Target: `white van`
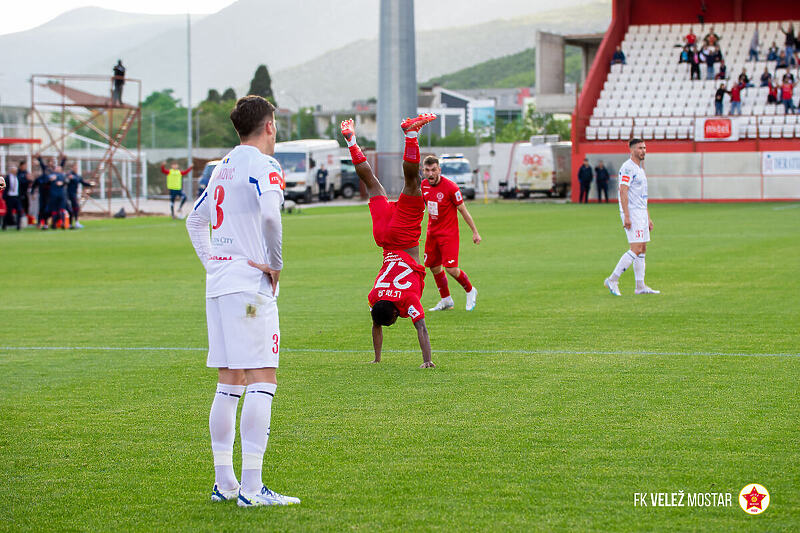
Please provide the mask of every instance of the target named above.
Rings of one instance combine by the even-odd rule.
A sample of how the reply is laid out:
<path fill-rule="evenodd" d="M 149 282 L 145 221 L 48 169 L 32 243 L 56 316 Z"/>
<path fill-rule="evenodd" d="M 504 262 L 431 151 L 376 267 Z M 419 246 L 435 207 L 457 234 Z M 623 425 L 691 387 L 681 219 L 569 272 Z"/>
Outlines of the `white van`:
<path fill-rule="evenodd" d="M 439 157 L 441 174 L 456 183 L 461 191 L 463 196 L 468 199 L 474 199 L 476 194 L 475 175 L 472 170 L 469 160 L 459 153 L 457 154 L 443 154 Z"/>
<path fill-rule="evenodd" d="M 328 172 L 326 183 L 328 198 L 333 198 L 336 192 L 340 191 L 341 183 L 340 149 L 337 141 L 325 139 L 304 139 L 292 141 L 276 143 L 274 156 L 284 169 L 286 186 L 284 192 L 286 198 L 307 203 L 311 202 L 314 196 L 318 197 L 320 192 L 317 185 L 316 174 L 323 164 Z"/>
<path fill-rule="evenodd" d="M 510 197 L 515 197 L 520 194 L 527 198 L 531 193 L 544 193 L 550 196 L 566 197 L 571 180 L 571 142 L 552 142 L 548 143 L 534 142 L 516 144 L 512 151 L 510 172 L 506 192 L 503 196 Z"/>

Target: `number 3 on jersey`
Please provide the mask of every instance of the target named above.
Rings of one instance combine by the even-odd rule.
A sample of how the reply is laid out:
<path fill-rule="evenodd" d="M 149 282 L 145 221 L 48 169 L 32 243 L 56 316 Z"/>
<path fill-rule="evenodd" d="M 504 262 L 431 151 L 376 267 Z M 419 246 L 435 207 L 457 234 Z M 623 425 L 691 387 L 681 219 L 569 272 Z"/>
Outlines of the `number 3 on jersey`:
<path fill-rule="evenodd" d="M 388 266 L 382 275 L 376 280 L 375 288 L 389 288 L 393 284 L 397 289 L 401 290 L 408 289 L 412 284 L 410 281 L 400 282 L 414 270 L 403 261 L 398 262 L 392 261 Z M 383 281 L 394 267 L 396 265 L 405 269 L 404 271 L 395 276 L 391 284 Z"/>
<path fill-rule="evenodd" d="M 224 215 L 221 205 L 224 200 L 225 193 L 224 189 L 222 185 L 218 185 L 214 191 L 214 195 L 216 215 L 216 221 L 212 228 L 214 230 L 218 229 L 221 225 L 223 221 Z"/>

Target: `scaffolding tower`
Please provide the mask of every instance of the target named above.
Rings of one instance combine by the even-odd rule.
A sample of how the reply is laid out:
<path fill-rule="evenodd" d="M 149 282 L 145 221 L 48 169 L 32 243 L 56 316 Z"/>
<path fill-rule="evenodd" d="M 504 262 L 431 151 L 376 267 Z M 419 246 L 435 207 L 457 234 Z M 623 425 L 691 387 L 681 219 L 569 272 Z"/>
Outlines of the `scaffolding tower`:
<path fill-rule="evenodd" d="M 146 162 L 142 159 L 141 144 L 141 80 L 124 78 L 124 84 L 129 95 L 133 92 L 135 104 L 130 103 L 132 97 L 115 101 L 113 95 L 115 76 L 59 75 L 35 74 L 31 78 L 30 138 L 37 132 L 42 139 L 38 154 L 69 153 L 81 162 L 81 172 L 99 185 L 88 194 L 85 190 L 81 203 L 107 201 L 106 214 L 112 216 L 112 198 L 125 198 L 135 213 L 139 214 L 139 198 L 146 195 Z M 136 131 L 135 146 L 125 146 L 125 140 L 134 127 Z M 81 152 L 73 147 L 84 143 L 89 149 Z M 92 154 L 91 146 L 96 148 Z"/>

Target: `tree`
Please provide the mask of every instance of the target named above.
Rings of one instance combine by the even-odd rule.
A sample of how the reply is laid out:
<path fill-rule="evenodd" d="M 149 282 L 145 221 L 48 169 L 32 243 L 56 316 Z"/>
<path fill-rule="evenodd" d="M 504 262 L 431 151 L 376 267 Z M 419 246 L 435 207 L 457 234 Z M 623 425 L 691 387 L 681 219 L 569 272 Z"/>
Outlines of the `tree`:
<path fill-rule="evenodd" d="M 209 89 L 206 100 L 207 102 L 218 103 L 221 101 L 221 97 L 219 92 L 215 89 L 211 88 L 213 89 Z"/>
<path fill-rule="evenodd" d="M 237 98 L 236 94 L 234 90 L 235 89 L 228 87 L 224 92 L 221 97 L 222 102 L 223 101 L 236 100 Z"/>
<path fill-rule="evenodd" d="M 262 96 L 277 106 L 271 86 L 271 78 L 266 65 L 263 64 L 258 66 L 251 82 L 248 94 Z"/>
<path fill-rule="evenodd" d="M 569 140 L 571 129 L 570 120 L 556 120 L 552 114 L 539 113 L 534 106 L 529 106 L 524 116 L 506 124 L 498 131 L 496 139 L 499 142 L 506 142 L 527 141 L 532 135 L 553 134 L 558 134 L 561 140 Z"/>

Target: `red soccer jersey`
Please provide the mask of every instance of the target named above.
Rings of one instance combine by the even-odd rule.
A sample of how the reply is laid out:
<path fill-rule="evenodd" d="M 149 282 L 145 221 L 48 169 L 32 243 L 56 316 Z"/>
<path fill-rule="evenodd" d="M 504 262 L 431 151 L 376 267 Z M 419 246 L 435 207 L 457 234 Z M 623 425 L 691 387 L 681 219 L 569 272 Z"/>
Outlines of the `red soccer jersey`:
<path fill-rule="evenodd" d="M 793 95 L 793 87 L 790 83 L 785 83 L 781 86 L 781 90 L 782 100 L 791 100 Z"/>
<path fill-rule="evenodd" d="M 458 186 L 452 181 L 443 176 L 436 186 L 431 186 L 427 179 L 423 180 L 421 186 L 428 213 L 428 235 L 458 235 L 457 207 L 463 203 L 463 198 Z"/>
<path fill-rule="evenodd" d="M 424 311 L 420 301 L 424 286 L 425 268 L 420 265 L 409 255 L 402 251 L 392 251 L 384 250 L 383 265 L 368 296 L 369 305 L 373 306 L 378 300 L 387 300 L 393 302 L 399 310 L 399 316 L 403 318 L 411 318 L 414 323 L 424 318 Z"/>
<path fill-rule="evenodd" d="M 738 84 L 734 86 L 733 86 L 730 92 L 731 96 L 730 101 L 735 102 L 741 101 L 741 96 L 740 94 L 743 87 L 744 89 L 744 84 Z"/>

